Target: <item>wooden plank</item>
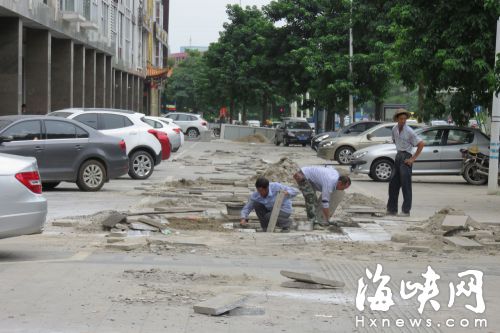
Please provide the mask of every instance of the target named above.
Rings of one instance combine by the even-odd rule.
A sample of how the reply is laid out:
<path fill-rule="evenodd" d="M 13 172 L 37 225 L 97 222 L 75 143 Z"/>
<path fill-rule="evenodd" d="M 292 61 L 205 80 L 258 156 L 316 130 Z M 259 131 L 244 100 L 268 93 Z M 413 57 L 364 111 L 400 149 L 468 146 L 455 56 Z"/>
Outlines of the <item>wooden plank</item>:
<path fill-rule="evenodd" d="M 217 316 L 222 314 L 242 305 L 243 305 L 248 296 L 222 294 L 197 304 L 192 307 L 196 313 L 209 315 L 213 316 Z"/>
<path fill-rule="evenodd" d="M 277 194 L 276 198 L 267 228 L 266 232 L 274 232 L 280 211 L 281 211 L 281 207 L 283 202 L 285 198 L 285 191 L 281 191 Z"/>

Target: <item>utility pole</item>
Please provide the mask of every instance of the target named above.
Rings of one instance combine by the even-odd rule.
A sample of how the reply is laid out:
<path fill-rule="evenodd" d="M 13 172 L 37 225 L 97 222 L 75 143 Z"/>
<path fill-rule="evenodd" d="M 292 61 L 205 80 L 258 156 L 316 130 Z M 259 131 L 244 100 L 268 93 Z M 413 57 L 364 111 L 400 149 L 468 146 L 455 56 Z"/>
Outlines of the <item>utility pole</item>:
<path fill-rule="evenodd" d="M 353 59 L 353 39 L 352 18 L 352 0 L 351 1 L 350 21 L 349 36 L 349 69 L 351 80 L 353 76 L 353 67 L 352 63 Z M 349 111 L 350 123 L 354 122 L 354 113 L 353 96 L 351 91 L 349 94 Z"/>
<path fill-rule="evenodd" d="M 500 97 L 494 91 L 493 98 L 493 107 L 492 112 L 491 131 L 490 154 L 489 166 L 488 187 L 488 194 L 493 195 L 498 194 L 498 173 L 499 153 L 500 143 L 499 145 L 500 127 Z M 500 55 L 500 16 L 497 22 L 496 46 L 495 57 L 495 62 L 499 53 Z"/>

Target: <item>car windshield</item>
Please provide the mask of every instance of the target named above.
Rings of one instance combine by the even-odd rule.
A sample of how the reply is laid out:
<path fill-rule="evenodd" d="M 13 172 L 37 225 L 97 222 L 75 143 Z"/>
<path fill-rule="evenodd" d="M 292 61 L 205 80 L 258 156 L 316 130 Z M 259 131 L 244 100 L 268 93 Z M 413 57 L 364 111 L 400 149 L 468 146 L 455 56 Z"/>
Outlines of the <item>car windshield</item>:
<path fill-rule="evenodd" d="M 6 127 L 13 122 L 10 120 L 0 120 L 0 130 L 1 130 Z"/>
<path fill-rule="evenodd" d="M 310 129 L 310 127 L 308 123 L 306 122 L 289 122 L 287 126 L 290 129 Z"/>

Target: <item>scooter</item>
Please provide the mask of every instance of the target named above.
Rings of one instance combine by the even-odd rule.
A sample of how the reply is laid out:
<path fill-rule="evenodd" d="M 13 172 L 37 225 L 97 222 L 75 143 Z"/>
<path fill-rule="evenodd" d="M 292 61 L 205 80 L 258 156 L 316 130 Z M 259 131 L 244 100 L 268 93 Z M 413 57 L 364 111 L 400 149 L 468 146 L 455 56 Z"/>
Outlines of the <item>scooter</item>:
<path fill-rule="evenodd" d="M 489 168 L 489 156 L 482 153 L 474 149 L 461 149 L 462 154 L 463 158 L 462 169 L 461 173 L 463 177 L 469 184 L 476 185 L 483 185 L 488 182 Z"/>

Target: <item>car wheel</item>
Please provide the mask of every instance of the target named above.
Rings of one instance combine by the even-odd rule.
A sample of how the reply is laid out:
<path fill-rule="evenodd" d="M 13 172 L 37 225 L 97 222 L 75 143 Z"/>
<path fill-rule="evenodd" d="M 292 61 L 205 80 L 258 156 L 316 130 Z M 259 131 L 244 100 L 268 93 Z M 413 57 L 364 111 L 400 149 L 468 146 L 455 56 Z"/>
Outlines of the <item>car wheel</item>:
<path fill-rule="evenodd" d="M 199 129 L 193 128 L 189 128 L 187 131 L 187 136 L 190 138 L 197 138 L 200 134 L 198 130 Z"/>
<path fill-rule="evenodd" d="M 372 165 L 371 168 L 370 176 L 373 180 L 381 182 L 386 182 L 390 181 L 392 174 L 394 171 L 394 164 L 392 161 L 385 159 L 375 161 Z"/>
<path fill-rule="evenodd" d="M 278 146 L 280 145 L 280 141 L 279 143 L 278 139 L 276 135 L 274 138 L 274 143 L 277 147 Z"/>
<path fill-rule="evenodd" d="M 42 188 L 44 191 L 49 190 L 51 190 L 57 187 L 60 183 L 61 182 L 43 182 L 42 184 Z"/>
<path fill-rule="evenodd" d="M 290 144 L 285 136 L 283 139 L 283 145 L 285 146 L 289 146 Z"/>
<path fill-rule="evenodd" d="M 82 164 L 79 170 L 77 181 L 76 183 L 80 190 L 85 191 L 97 191 L 101 189 L 104 184 L 106 180 L 106 170 L 103 164 L 95 160 L 88 160 Z"/>
<path fill-rule="evenodd" d="M 342 165 L 347 165 L 351 163 L 353 151 L 355 150 L 351 147 L 345 146 L 341 146 L 343 147 L 338 148 L 335 155 L 335 160 L 336 160 Z"/>
<path fill-rule="evenodd" d="M 477 166 L 471 163 L 470 163 L 465 166 L 464 170 L 463 177 L 467 182 L 468 183 L 472 185 L 483 185 L 487 183 L 488 181 L 488 177 L 477 173 Z"/>
<path fill-rule="evenodd" d="M 302 143 L 302 146 L 305 147 L 306 147 L 307 143 Z"/>
<path fill-rule="evenodd" d="M 152 157 L 148 152 L 140 150 L 133 153 L 129 159 L 129 176 L 134 179 L 145 179 L 149 178 L 152 174 L 154 170 L 154 161 Z"/>

